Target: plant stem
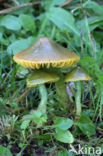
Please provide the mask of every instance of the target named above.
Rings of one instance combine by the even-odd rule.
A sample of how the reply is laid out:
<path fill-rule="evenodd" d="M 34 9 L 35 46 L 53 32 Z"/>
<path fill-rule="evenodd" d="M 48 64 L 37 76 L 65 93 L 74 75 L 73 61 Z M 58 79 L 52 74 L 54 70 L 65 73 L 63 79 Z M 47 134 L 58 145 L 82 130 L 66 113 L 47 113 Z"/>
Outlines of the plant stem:
<path fill-rule="evenodd" d="M 44 84 L 42 84 L 38 86 L 39 88 L 39 89 L 41 100 L 39 104 L 38 109 L 44 113 L 46 113 L 46 109 L 47 99 L 47 92 L 46 88 Z"/>
<path fill-rule="evenodd" d="M 79 117 L 81 114 L 82 109 L 81 108 L 81 82 L 79 81 L 80 82 L 76 82 L 76 88 L 77 90 L 75 95 L 76 109 L 76 115 Z"/>
<path fill-rule="evenodd" d="M 68 108 L 70 104 L 67 92 L 65 82 L 64 81 L 60 79 L 60 80 L 55 83 L 56 91 L 60 100 L 60 103 L 64 109 L 67 109 Z"/>
<path fill-rule="evenodd" d="M 48 20 L 47 16 L 46 15 L 41 25 L 39 32 L 39 34 L 42 34 L 45 29 L 45 28 L 47 24 Z"/>

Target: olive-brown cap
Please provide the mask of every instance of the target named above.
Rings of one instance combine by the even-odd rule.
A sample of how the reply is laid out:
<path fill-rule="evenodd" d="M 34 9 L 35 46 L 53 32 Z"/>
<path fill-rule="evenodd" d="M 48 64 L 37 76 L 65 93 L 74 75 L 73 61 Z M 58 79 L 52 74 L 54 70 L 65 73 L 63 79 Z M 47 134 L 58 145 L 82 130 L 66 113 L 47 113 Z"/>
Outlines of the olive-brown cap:
<path fill-rule="evenodd" d="M 45 70 L 47 71 L 43 70 L 37 70 L 33 71 L 33 72 L 27 79 L 27 86 L 30 87 L 34 87 L 40 84 L 48 83 L 55 82 L 59 80 L 59 76 L 54 73 L 50 71 Z"/>
<path fill-rule="evenodd" d="M 46 37 L 44 37 L 39 39 L 32 45 L 32 46 L 27 49 L 20 52 L 16 54 L 15 54 L 13 58 L 15 62 L 27 68 L 35 68 L 39 69 L 40 67 L 44 67 L 44 66 L 48 68 L 51 66 L 56 67 L 67 67 L 71 66 L 76 63 L 77 63 L 80 58 L 77 54 L 68 50 L 68 49 L 61 46 L 57 44 L 53 41 L 50 39 Z"/>
<path fill-rule="evenodd" d="M 66 82 L 77 81 L 81 81 L 86 80 L 84 81 L 88 80 L 91 80 L 91 77 L 84 71 L 85 70 L 80 67 L 76 67 L 70 71 L 66 76 L 64 81 Z"/>

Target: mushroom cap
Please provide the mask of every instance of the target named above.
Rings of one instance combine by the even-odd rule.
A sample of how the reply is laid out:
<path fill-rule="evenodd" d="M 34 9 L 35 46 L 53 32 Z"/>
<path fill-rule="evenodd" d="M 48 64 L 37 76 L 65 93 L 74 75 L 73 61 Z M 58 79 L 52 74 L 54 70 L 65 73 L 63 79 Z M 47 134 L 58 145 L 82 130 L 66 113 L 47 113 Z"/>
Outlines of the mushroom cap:
<path fill-rule="evenodd" d="M 38 70 L 37 70 L 33 71 L 33 72 L 27 79 L 27 86 L 30 87 L 34 87 L 40 84 L 48 83 L 55 82 L 59 80 L 59 76 L 54 73 L 50 71 Z"/>
<path fill-rule="evenodd" d="M 65 81 L 64 79 L 65 82 L 77 81 L 81 81 L 86 80 L 84 81 L 88 80 L 91 80 L 91 77 L 84 71 L 85 70 L 80 67 L 76 67 L 70 71 L 65 77 Z"/>
<path fill-rule="evenodd" d="M 77 63 L 80 58 L 77 54 L 68 50 L 68 49 L 61 46 L 57 44 L 53 41 L 50 39 L 46 37 L 45 37 L 38 39 L 31 47 L 27 48 L 27 49 L 15 54 L 13 58 L 15 62 L 27 68 L 35 68 L 39 69 L 40 67 L 44 67 L 44 66 L 49 68 L 50 66 L 57 67 L 66 67 L 71 66 L 76 63 Z"/>

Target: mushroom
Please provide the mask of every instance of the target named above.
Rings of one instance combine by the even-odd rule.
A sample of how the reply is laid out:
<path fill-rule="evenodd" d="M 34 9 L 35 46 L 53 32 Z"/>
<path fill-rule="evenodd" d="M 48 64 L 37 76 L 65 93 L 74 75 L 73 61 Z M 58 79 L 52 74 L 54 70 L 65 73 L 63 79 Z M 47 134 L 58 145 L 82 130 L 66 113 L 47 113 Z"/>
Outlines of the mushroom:
<path fill-rule="evenodd" d="M 54 73 L 50 71 L 46 70 L 35 70 L 27 79 L 27 86 L 30 87 L 34 87 L 38 85 L 40 94 L 41 96 L 41 100 L 39 104 L 38 111 L 39 109 L 42 113 L 46 113 L 46 108 L 47 100 L 48 94 L 47 96 L 47 91 L 44 85 L 46 83 L 50 83 L 55 82 L 59 80 L 59 76 L 58 76 Z"/>
<path fill-rule="evenodd" d="M 63 47 L 57 44 L 53 41 L 50 39 L 46 37 L 43 37 L 39 39 L 30 47 L 28 48 L 27 49 L 15 54 L 13 58 L 15 62 L 26 68 L 30 68 L 34 69 L 34 74 L 30 77 L 28 78 L 27 82 L 28 86 L 32 86 L 33 84 L 35 87 L 35 82 L 44 82 L 42 83 L 42 87 L 41 89 L 41 84 L 38 83 L 40 88 L 40 93 L 42 93 L 42 89 L 46 93 L 44 96 L 43 94 L 44 97 L 48 95 L 46 95 L 47 94 L 45 90 L 46 90 L 45 86 L 44 85 L 45 82 L 51 82 L 56 80 L 57 81 L 55 87 L 56 85 L 56 89 L 61 101 L 61 103 L 64 102 L 63 106 L 66 107 L 65 102 L 69 101 L 68 100 L 64 78 L 63 74 L 61 72 L 60 68 L 65 67 L 69 67 L 73 65 L 78 62 L 80 58 L 76 53 L 72 52 L 66 48 Z M 45 71 L 45 72 L 39 69 L 46 69 L 50 70 L 55 73 L 54 76 L 51 73 L 48 77 L 48 71 Z M 41 75 L 42 80 L 38 81 L 38 77 L 39 79 Z M 58 77 L 60 78 L 58 82 L 57 79 L 58 79 L 57 77 Z M 47 75 L 47 80 L 46 78 Z M 55 75 L 56 74 L 58 75 Z M 43 97 L 42 98 L 43 100 Z"/>
<path fill-rule="evenodd" d="M 35 68 L 40 69 L 38 68 L 46 66 L 48 69 L 50 66 L 55 67 L 69 67 L 78 62 L 80 58 L 77 54 L 68 50 L 68 49 L 61 46 L 57 44 L 50 39 L 45 37 L 38 39 L 31 47 L 30 47 L 25 50 L 22 51 L 16 54 L 15 54 L 13 58 L 15 62 L 27 68 Z"/>
<path fill-rule="evenodd" d="M 91 77 L 80 67 L 76 67 L 74 68 L 65 76 L 65 80 L 63 81 L 68 82 L 72 82 L 70 81 L 74 82 L 77 81 L 79 82 L 76 82 L 76 90 L 77 90 L 75 95 L 76 109 L 76 116 L 79 117 L 80 116 L 82 111 L 81 106 L 81 82 L 80 81 L 86 81 L 91 80 Z"/>

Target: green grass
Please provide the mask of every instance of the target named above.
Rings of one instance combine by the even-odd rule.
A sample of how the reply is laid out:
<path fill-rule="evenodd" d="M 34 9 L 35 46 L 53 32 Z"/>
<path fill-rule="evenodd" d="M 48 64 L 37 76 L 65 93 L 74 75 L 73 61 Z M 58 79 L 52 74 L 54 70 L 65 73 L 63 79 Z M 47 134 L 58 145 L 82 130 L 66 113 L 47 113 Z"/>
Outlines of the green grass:
<path fill-rule="evenodd" d="M 103 4 L 100 5 L 97 0 L 93 1 L 82 1 L 76 0 L 62 8 L 58 6 L 66 1 L 64 0 L 59 1 L 51 0 L 51 1 L 43 0 L 41 5 L 31 7 L 23 8 L 6 15 L 0 15 L 0 146 L 3 156 L 5 151 L 8 156 L 13 154 L 17 156 L 24 155 L 39 155 L 64 156 L 75 155 L 73 152 L 69 153 L 71 141 L 72 145 L 78 149 L 78 143 L 83 147 L 86 145 L 94 148 L 99 147 L 103 150 L 103 100 L 103 44 L 102 40 L 103 36 Z M 50 85 L 46 85 L 48 94 L 47 114 L 43 116 L 35 111 L 40 101 L 40 97 L 38 87 L 33 88 L 29 90 L 26 85 L 26 79 L 31 71 L 30 70 L 26 70 L 18 65 L 13 61 L 13 55 L 23 49 L 25 49 L 31 45 L 40 37 L 45 37 L 45 36 L 50 38 L 61 45 L 77 53 L 81 58 L 78 64 L 87 71 L 92 78 L 91 82 L 83 82 L 81 86 L 82 98 L 81 97 L 82 107 L 82 115 L 78 121 L 75 120 L 75 101 L 74 96 L 71 100 L 72 105 L 69 111 L 63 110 L 60 104 L 59 98 L 56 92 L 54 84 Z M 29 0 L 25 1 L 15 0 L 17 1 L 11 1 L 10 5 L 14 6 L 18 4 L 29 2 L 34 2 Z M 75 94 L 76 89 L 74 84 L 73 90 Z M 37 123 L 42 123 L 40 128 Z M 3 3 L 1 9 L 5 9 Z M 65 72 L 65 68 L 61 70 Z"/>

